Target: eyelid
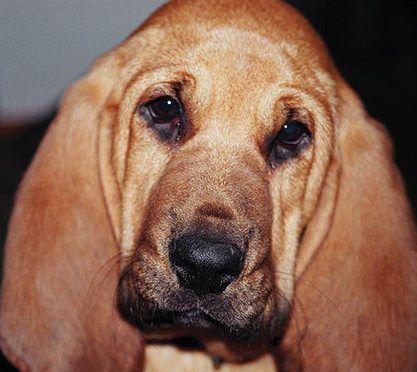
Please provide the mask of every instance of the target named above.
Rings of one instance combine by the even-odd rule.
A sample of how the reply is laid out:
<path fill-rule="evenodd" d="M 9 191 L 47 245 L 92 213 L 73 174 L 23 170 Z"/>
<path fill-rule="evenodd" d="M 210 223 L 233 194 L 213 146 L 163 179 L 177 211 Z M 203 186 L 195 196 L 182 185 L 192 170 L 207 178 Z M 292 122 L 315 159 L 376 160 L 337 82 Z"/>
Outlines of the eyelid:
<path fill-rule="evenodd" d="M 144 105 L 154 100 L 164 96 L 171 96 L 177 100 L 177 102 L 180 102 L 179 95 L 179 90 L 176 89 L 178 84 L 170 82 L 163 82 L 152 86 L 147 89 L 141 94 L 136 103 L 136 107 L 139 108 Z"/>

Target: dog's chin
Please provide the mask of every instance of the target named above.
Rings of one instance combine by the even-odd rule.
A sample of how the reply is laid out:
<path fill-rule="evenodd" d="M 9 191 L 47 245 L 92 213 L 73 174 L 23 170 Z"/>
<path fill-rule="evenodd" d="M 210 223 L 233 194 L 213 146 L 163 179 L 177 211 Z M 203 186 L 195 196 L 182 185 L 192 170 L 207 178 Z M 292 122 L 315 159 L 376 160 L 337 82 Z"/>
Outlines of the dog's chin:
<path fill-rule="evenodd" d="M 180 311 L 161 310 L 157 305 L 141 301 L 139 307 L 125 304 L 119 302 L 119 310 L 124 318 L 141 330 L 146 339 L 152 342 L 172 343 L 177 346 L 189 347 L 192 339 L 191 345 L 203 349 L 210 355 L 223 360 L 237 362 L 254 359 L 267 352 L 276 345 L 282 334 L 287 314 L 272 312 L 270 317 L 263 316 L 258 319 L 238 324 L 231 319 L 227 323 L 222 321 L 223 317 L 205 310 L 196 308 Z"/>

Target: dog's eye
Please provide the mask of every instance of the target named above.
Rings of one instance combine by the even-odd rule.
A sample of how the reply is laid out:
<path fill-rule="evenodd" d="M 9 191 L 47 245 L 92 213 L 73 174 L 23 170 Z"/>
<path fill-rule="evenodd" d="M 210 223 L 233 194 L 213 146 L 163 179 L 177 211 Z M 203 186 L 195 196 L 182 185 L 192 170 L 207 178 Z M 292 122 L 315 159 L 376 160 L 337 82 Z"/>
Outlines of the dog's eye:
<path fill-rule="evenodd" d="M 183 128 L 183 111 L 180 102 L 175 98 L 166 94 L 147 103 L 140 107 L 140 112 L 147 122 L 150 127 L 165 141 L 174 142 L 178 141 L 182 134 Z"/>
<path fill-rule="evenodd" d="M 180 120 L 181 110 L 179 103 L 171 96 L 164 96 L 151 101 L 148 105 L 150 113 L 154 121 L 160 123 L 166 123 L 174 121 Z"/>
<path fill-rule="evenodd" d="M 304 124 L 296 120 L 288 120 L 278 133 L 273 142 L 270 154 L 270 163 L 273 165 L 279 164 L 288 159 L 296 156 L 311 143 L 311 133 Z"/>

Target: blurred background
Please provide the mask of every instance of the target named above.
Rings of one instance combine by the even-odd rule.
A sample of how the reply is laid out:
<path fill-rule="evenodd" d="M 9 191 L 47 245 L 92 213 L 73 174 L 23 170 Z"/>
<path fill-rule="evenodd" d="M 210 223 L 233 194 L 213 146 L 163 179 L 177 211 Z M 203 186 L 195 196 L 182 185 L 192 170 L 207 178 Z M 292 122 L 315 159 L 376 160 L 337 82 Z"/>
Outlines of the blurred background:
<path fill-rule="evenodd" d="M 159 0 L 81 0 L 64 1 L 50 0 L 25 1 L 18 0 L 0 0 L 0 248 L 4 242 L 9 214 L 17 185 L 49 123 L 55 114 L 60 95 L 67 85 L 82 75 L 96 57 L 119 43 L 132 31 L 154 10 L 165 1 Z M 341 72 L 360 95 L 371 115 L 384 123 L 390 132 L 395 145 L 397 162 L 405 178 L 409 195 L 415 209 L 417 205 L 417 122 L 415 113 L 417 106 L 417 0 L 400 0 L 393 2 L 378 0 L 353 0 L 345 1 L 323 0 L 288 0 L 307 16 L 324 38 Z M 5 361 L 0 359 L 0 370 L 13 370 Z"/>

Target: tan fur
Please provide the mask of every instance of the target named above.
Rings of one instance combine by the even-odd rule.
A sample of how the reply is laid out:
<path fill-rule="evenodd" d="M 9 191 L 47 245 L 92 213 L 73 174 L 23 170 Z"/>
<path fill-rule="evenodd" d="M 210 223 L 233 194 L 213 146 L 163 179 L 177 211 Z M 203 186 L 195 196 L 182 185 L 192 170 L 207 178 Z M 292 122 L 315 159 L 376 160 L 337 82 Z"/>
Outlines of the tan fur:
<path fill-rule="evenodd" d="M 59 114 L 49 130 L 19 190 L 6 245 L 0 316 L 1 349 L 20 370 L 50 371 L 209 370 L 214 368 L 213 358 L 224 358 L 220 371 L 288 370 L 333 371 L 413 370 L 417 369 L 417 281 L 416 230 L 400 176 L 392 160 L 390 141 L 381 126 L 368 117 L 358 99 L 337 72 L 320 39 L 303 18 L 285 3 L 266 0 L 193 1 L 171 1 L 118 47 L 98 60 L 87 76 L 75 84 L 66 94 Z M 118 315 L 116 301 L 140 307 L 138 292 L 157 307 L 186 308 L 187 292 L 180 287 L 170 265 L 166 249 L 173 234 L 196 229 L 220 232 L 237 240 L 247 239 L 246 261 L 242 274 L 208 305 L 218 321 L 241 329 L 259 329 L 260 336 L 245 344 L 219 335 L 186 329 L 141 333 Z M 160 95 L 173 95 L 179 85 L 189 125 L 185 136 L 174 146 L 161 142 L 138 113 L 137 107 Z M 267 166 L 265 143 L 281 129 L 289 106 L 294 108 L 313 134 L 313 143 L 297 157 L 277 166 Z M 173 345 L 154 341 L 179 336 L 193 336 L 203 344 L 202 351 L 179 350 Z M 275 332 L 286 311 L 291 314 L 280 344 L 272 347 L 269 332 Z"/>

